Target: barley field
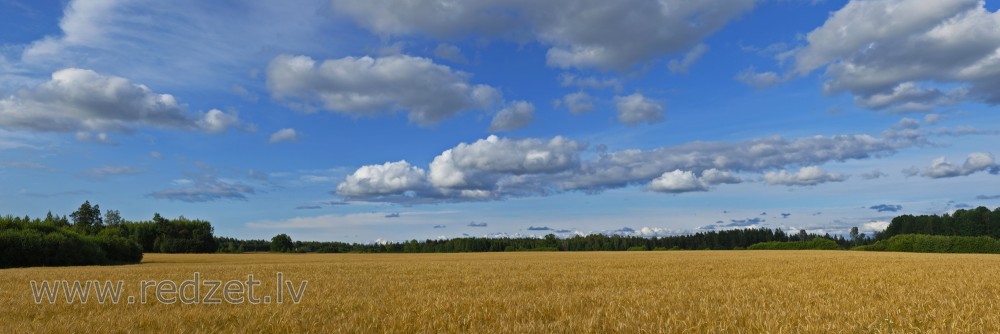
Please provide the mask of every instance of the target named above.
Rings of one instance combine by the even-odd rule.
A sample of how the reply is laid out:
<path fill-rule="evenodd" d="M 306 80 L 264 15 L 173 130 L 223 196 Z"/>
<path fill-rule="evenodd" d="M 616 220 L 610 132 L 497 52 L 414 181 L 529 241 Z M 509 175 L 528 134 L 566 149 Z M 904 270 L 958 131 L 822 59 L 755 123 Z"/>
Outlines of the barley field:
<path fill-rule="evenodd" d="M 0 269 L 0 320 L 4 332 L 208 332 L 457 333 L 480 332 L 532 333 L 665 333 L 718 332 L 741 333 L 858 332 L 867 333 L 914 332 L 937 333 L 970 332 L 1000 332 L 1000 256 L 888 253 L 836 251 L 674 251 L 663 252 L 497 253 L 438 254 L 287 254 L 181 255 L 147 254 L 142 264 L 125 266 Z M 98 303 L 93 298 L 86 304 L 64 301 L 35 303 L 30 281 L 123 280 L 126 295 L 138 295 L 140 281 L 190 280 L 197 271 L 203 280 L 245 280 L 250 273 L 263 282 L 256 295 L 275 294 L 277 271 L 296 286 L 303 280 L 309 281 L 298 303 L 223 304 Z"/>

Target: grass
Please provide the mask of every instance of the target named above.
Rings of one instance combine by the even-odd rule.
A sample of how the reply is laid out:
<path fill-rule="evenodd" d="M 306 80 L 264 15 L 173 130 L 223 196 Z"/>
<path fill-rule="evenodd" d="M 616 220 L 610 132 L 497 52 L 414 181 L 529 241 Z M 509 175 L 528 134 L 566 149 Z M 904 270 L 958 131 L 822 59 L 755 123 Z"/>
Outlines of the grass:
<path fill-rule="evenodd" d="M 0 322 L 8 332 L 274 332 L 427 333 L 450 332 L 570 332 L 574 333 L 709 332 L 1000 332 L 1000 256 L 964 254 L 913 254 L 830 251 L 681 251 L 663 252 L 399 254 L 283 254 L 191 255 L 147 254 L 140 265 L 94 267 L 0 269 Z M 124 280 L 128 295 L 143 280 L 186 280 L 199 271 L 204 279 L 245 279 L 248 273 L 263 281 L 262 291 L 273 292 L 273 277 L 278 270 L 293 282 L 310 281 L 300 304 L 241 305 L 89 304 L 33 304 L 29 280 Z"/>

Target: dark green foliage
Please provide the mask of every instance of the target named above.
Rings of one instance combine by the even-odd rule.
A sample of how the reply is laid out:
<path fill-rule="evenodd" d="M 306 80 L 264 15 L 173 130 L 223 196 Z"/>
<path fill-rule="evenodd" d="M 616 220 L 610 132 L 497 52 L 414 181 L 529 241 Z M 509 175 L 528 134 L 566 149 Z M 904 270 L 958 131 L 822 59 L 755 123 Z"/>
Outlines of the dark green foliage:
<path fill-rule="evenodd" d="M 176 219 L 166 219 L 156 213 L 151 221 L 135 222 L 123 221 L 117 226 L 108 226 L 104 231 L 113 230 L 115 235 L 130 239 L 139 244 L 144 252 L 161 253 L 213 253 L 217 251 L 217 243 L 213 234 L 214 230 L 209 222 L 200 220 L 189 220 L 182 216 Z"/>
<path fill-rule="evenodd" d="M 929 253 L 977 253 L 1000 254 L 1000 240 L 986 236 L 949 236 L 914 234 L 906 234 L 902 235 L 896 235 L 886 240 L 880 241 L 873 245 L 852 248 L 855 250 L 874 251 L 914 252 Z"/>
<path fill-rule="evenodd" d="M 103 227 L 103 221 L 99 205 L 92 205 L 86 200 L 80 207 L 79 209 L 70 215 L 73 221 L 73 228 L 78 232 L 82 234 L 97 234 Z"/>
<path fill-rule="evenodd" d="M 804 230 L 790 236 L 779 229 L 753 228 L 703 232 L 687 235 L 660 237 L 650 237 L 595 234 L 561 239 L 551 234 L 541 238 L 522 237 L 518 238 L 479 238 L 475 237 L 463 238 L 426 240 L 422 241 L 415 240 L 378 244 L 366 244 L 335 242 L 312 242 L 294 241 L 294 250 L 303 252 L 336 253 L 436 253 L 459 252 L 491 252 L 541 250 L 574 251 L 623 251 L 635 247 L 646 249 L 689 250 L 712 249 L 716 250 L 743 249 L 753 244 L 770 241 L 799 241 L 823 238 L 833 240 L 841 247 L 847 248 L 851 242 L 839 236 L 807 234 Z M 241 240 L 230 238 L 216 238 L 220 252 L 239 252 L 270 251 L 270 242 L 263 240 Z"/>
<path fill-rule="evenodd" d="M 995 238 L 1000 238 L 1000 206 L 992 211 L 985 207 L 979 207 L 971 210 L 960 209 L 951 215 L 946 214 L 942 216 L 932 215 L 922 215 L 918 216 L 908 215 L 902 215 L 894 218 L 884 232 L 876 234 L 876 240 L 887 240 L 896 235 L 909 234 L 943 235 L 956 236 L 989 236 Z"/>
<path fill-rule="evenodd" d="M 215 239 L 218 246 L 217 252 L 224 253 L 262 252 L 266 252 L 270 251 L 270 242 L 266 240 L 243 240 L 227 237 L 216 237 Z M 313 243 L 302 243 L 310 245 L 301 245 L 297 247 L 308 252 L 340 253 L 349 251 L 349 244 L 343 243 L 339 243 L 347 246 L 348 251 L 334 251 L 337 249 L 332 249 L 329 251 L 324 251 L 318 246 L 320 243 L 311 242 Z M 325 244 L 335 244 L 333 243 L 322 243 Z M 295 243 L 300 245 L 300 242 Z"/>
<path fill-rule="evenodd" d="M 644 246 L 635 246 L 628 248 L 627 251 L 647 251 L 648 249 Z"/>
<path fill-rule="evenodd" d="M 784 242 L 776 241 L 759 243 L 752 245 L 747 248 L 749 250 L 837 250 L 841 249 L 840 245 L 836 242 L 832 240 L 823 238 L 815 238 L 809 241 L 794 241 Z"/>
<path fill-rule="evenodd" d="M 286 234 L 280 234 L 273 237 L 270 244 L 270 252 L 278 252 L 282 253 L 293 252 L 295 248 L 291 238 Z"/>
<path fill-rule="evenodd" d="M 9 216 L 0 218 L 0 255 L 0 268 L 39 266 L 98 265 L 139 263 L 143 257 L 138 245 L 129 240 L 109 235 L 91 236 L 81 234 L 56 222 L 55 219 L 46 221 L 25 219 Z"/>

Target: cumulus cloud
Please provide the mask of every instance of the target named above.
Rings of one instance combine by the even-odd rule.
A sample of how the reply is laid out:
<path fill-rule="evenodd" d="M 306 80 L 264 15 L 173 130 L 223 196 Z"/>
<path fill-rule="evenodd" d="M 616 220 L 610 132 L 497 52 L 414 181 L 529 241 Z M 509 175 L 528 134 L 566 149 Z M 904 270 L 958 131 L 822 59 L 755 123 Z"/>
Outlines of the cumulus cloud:
<path fill-rule="evenodd" d="M 585 92 L 579 91 L 581 92 L 572 93 L 565 95 L 562 102 L 571 113 L 578 114 L 594 111 L 593 98 Z"/>
<path fill-rule="evenodd" d="M 706 44 L 699 44 L 686 53 L 683 58 L 679 60 L 677 59 L 669 61 L 667 66 L 669 71 L 673 73 L 687 73 L 688 69 L 696 63 L 704 54 L 708 52 L 709 48 Z"/>
<path fill-rule="evenodd" d="M 807 44 L 787 53 L 794 61 L 794 72 L 805 74 L 824 67 L 827 80 L 824 84 L 824 90 L 829 93 L 847 92 L 854 95 L 859 105 L 875 109 L 886 109 L 903 112 L 928 110 L 937 106 L 971 99 L 993 104 L 1000 103 L 1000 61 L 997 56 L 1000 45 L 1000 14 L 986 10 L 984 1 L 970 0 L 923 1 L 919 0 L 869 1 L 853 0 L 830 16 L 824 24 L 806 35 Z"/>
<path fill-rule="evenodd" d="M 768 137 L 739 142 L 696 142 L 647 150 L 603 151 L 588 160 L 580 160 L 586 145 L 561 137 L 546 139 L 510 139 L 493 136 L 471 143 L 462 143 L 435 156 L 427 170 L 401 162 L 362 167 L 338 185 L 336 193 L 352 200 L 418 203 L 494 200 L 512 197 L 542 195 L 570 191 L 596 192 L 633 185 L 645 185 L 649 190 L 667 192 L 699 191 L 720 184 L 742 182 L 734 173 L 768 173 L 771 184 L 806 185 L 845 180 L 847 176 L 826 172 L 816 167 L 806 167 L 795 173 L 772 171 L 793 166 L 814 166 L 829 162 L 839 162 L 886 156 L 917 143 L 911 141 L 873 137 L 868 135 L 838 135 L 786 139 L 779 137 Z"/>
<path fill-rule="evenodd" d="M 431 162 L 428 178 L 435 187 L 473 190 L 490 190 L 496 187 L 496 182 L 504 175 L 518 176 L 533 174 L 550 174 L 565 171 L 579 165 L 579 155 L 584 146 L 574 141 L 558 136 L 549 140 L 531 139 L 515 140 L 490 136 L 484 140 L 479 140 L 471 144 L 462 143 L 454 148 L 445 151 Z"/>
<path fill-rule="evenodd" d="M 637 64 L 656 58 L 685 51 L 699 44 L 701 40 L 753 6 L 753 0 L 719 0 L 699 1 L 669 0 L 653 2 L 641 0 L 629 0 L 612 2 L 593 0 L 512 1 L 504 0 L 482 0 L 455 2 L 418 1 L 402 3 L 385 0 L 334 0 L 333 4 L 335 9 L 352 17 L 360 25 L 382 36 L 403 35 L 419 35 L 445 39 L 461 38 L 471 35 L 503 38 L 518 41 L 536 41 L 548 46 L 546 61 L 549 66 L 561 68 L 590 68 L 626 70 Z"/>
<path fill-rule="evenodd" d="M 0 100 L 0 126 L 50 132 L 95 132 L 99 134 L 112 131 L 119 132 L 130 132 L 140 126 L 189 130 L 200 129 L 209 132 L 221 132 L 241 123 L 235 113 L 226 113 L 215 109 L 203 114 L 191 113 L 170 94 L 157 94 L 144 85 L 133 83 L 125 78 L 100 74 L 92 70 L 69 68 L 52 73 L 50 80 L 30 89 L 22 89 L 16 94 Z"/>
<path fill-rule="evenodd" d="M 471 227 L 487 227 L 488 225 L 487 223 L 483 222 L 479 223 L 475 222 L 471 222 L 466 226 Z"/>
<path fill-rule="evenodd" d="M 166 189 L 148 194 L 148 196 L 159 199 L 175 200 L 185 202 L 206 202 L 225 199 L 240 200 L 247 200 L 247 195 L 256 193 L 253 187 L 237 182 L 229 181 L 210 176 L 204 176 L 195 180 L 185 183 L 185 187 Z"/>
<path fill-rule="evenodd" d="M 709 188 L 692 172 L 688 171 L 675 170 L 671 172 L 666 172 L 659 177 L 651 181 L 646 189 L 653 191 L 671 193 L 677 193 L 697 191 L 705 191 Z"/>
<path fill-rule="evenodd" d="M 877 204 L 879 205 L 874 205 L 869 207 L 869 208 L 878 212 L 897 212 L 903 209 L 901 205 Z"/>
<path fill-rule="evenodd" d="M 552 229 L 546 226 L 537 227 L 533 226 L 528 227 L 529 232 L 530 231 L 547 231 L 552 230 Z"/>
<path fill-rule="evenodd" d="M 978 195 L 977 194 L 976 199 L 981 200 L 1000 199 L 1000 194 L 996 195 Z"/>
<path fill-rule="evenodd" d="M 320 62 L 306 56 L 280 55 L 272 60 L 267 69 L 267 86 L 274 98 L 288 102 L 290 105 L 310 110 L 318 108 L 354 116 L 371 116 L 393 112 L 406 112 L 410 121 L 422 125 L 432 125 L 466 110 L 487 108 L 500 101 L 500 92 L 493 87 L 468 83 L 470 75 L 433 62 L 429 59 L 404 55 L 398 55 L 375 58 L 370 57 L 330 59 Z"/>
<path fill-rule="evenodd" d="M 626 96 L 616 96 L 615 98 L 617 115 L 620 122 L 629 125 L 636 125 L 644 122 L 650 124 L 660 122 L 663 118 L 664 107 L 661 104 L 645 97 L 639 93 Z"/>
<path fill-rule="evenodd" d="M 667 193 L 678 193 L 700 191 L 708 191 L 710 186 L 720 184 L 729 183 L 729 184 L 742 182 L 738 177 L 729 172 L 717 170 L 713 168 L 703 171 L 700 177 L 689 171 L 682 171 L 678 169 L 671 172 L 666 172 L 654 179 L 647 185 L 646 189 L 652 191 Z"/>
<path fill-rule="evenodd" d="M 217 109 L 213 109 L 208 112 L 197 122 L 198 126 L 208 132 L 215 133 L 225 132 L 226 130 L 240 126 L 242 123 L 235 112 L 227 113 Z"/>
<path fill-rule="evenodd" d="M 531 123 L 534 114 L 535 108 L 531 103 L 524 101 L 515 101 L 505 108 L 499 111 L 494 117 L 491 122 L 489 130 L 493 132 L 510 131 L 524 127 Z"/>
<path fill-rule="evenodd" d="M 404 193 L 420 190 L 426 186 L 426 174 L 424 170 L 409 164 L 404 160 L 396 162 L 387 162 L 381 165 L 370 165 L 361 167 L 337 186 L 336 193 L 349 198 L 365 198 Z"/>
<path fill-rule="evenodd" d="M 784 170 L 777 172 L 769 172 L 764 175 L 764 180 L 767 184 L 774 185 L 799 186 L 810 186 L 828 182 L 840 182 L 846 180 L 846 176 L 839 173 L 833 173 L 823 170 L 817 166 L 802 167 L 797 173 L 790 173 Z"/>
<path fill-rule="evenodd" d="M 970 154 L 961 166 L 955 165 L 951 163 L 944 157 L 939 157 L 932 160 L 931 165 L 918 173 L 922 176 L 935 179 L 939 178 L 945 178 L 961 176 L 965 176 L 982 171 L 986 171 L 992 174 L 1000 173 L 1000 166 L 997 165 L 992 154 L 987 152 L 975 152 Z"/>
<path fill-rule="evenodd" d="M 284 128 L 277 131 L 271 135 L 269 139 L 269 143 L 292 142 L 298 140 L 298 133 L 295 129 L 291 128 Z"/>

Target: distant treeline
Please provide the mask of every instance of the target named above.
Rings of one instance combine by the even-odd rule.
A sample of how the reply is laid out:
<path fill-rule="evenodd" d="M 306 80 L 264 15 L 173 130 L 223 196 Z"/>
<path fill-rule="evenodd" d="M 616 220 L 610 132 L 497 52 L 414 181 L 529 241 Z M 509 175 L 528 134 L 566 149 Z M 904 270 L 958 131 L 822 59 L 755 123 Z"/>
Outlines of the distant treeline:
<path fill-rule="evenodd" d="M 958 236 L 988 236 L 994 238 L 1000 238 L 1000 206 L 992 211 L 987 208 L 981 206 L 974 209 L 959 209 L 952 214 L 936 215 L 902 215 L 894 218 L 884 231 L 876 234 L 876 240 L 887 240 L 896 235 L 911 234 Z"/>
<path fill-rule="evenodd" d="M 467 238 L 415 240 L 377 244 L 367 244 L 336 242 L 311 242 L 295 241 L 290 251 L 297 252 L 340 253 L 431 253 L 529 251 L 610 251 L 641 250 L 720 250 L 743 249 L 758 243 L 769 242 L 805 242 L 821 237 L 843 249 L 858 243 L 838 236 L 810 234 L 803 230 L 790 235 L 780 229 L 754 228 L 729 230 L 700 232 L 694 234 L 662 237 L 650 237 L 594 234 L 567 238 L 559 238 L 552 233 L 541 238 L 531 237 L 507 238 L 465 237 Z M 262 251 L 272 250 L 270 242 L 263 240 L 241 240 L 230 238 L 215 238 L 221 252 Z"/>
<path fill-rule="evenodd" d="M 560 238 L 551 233 L 543 237 L 492 238 L 476 237 L 364 244 L 339 242 L 293 241 L 287 234 L 280 234 L 269 240 L 245 240 L 214 236 L 210 222 L 183 218 L 168 219 L 156 214 L 150 221 L 129 221 L 122 219 L 118 211 L 109 209 L 103 215 L 98 205 L 92 205 L 87 201 L 68 217 L 48 214 L 44 219 L 8 216 L 0 218 L 0 268 L 10 267 L 138 263 L 144 252 L 177 253 L 307 252 L 326 253 L 435 253 L 458 252 L 553 251 L 719 250 L 749 249 L 846 249 L 923 252 L 1000 253 L 1000 207 L 992 211 L 984 207 L 942 215 L 903 215 L 893 219 L 886 230 L 876 233 L 872 239 L 852 227 L 849 239 L 839 235 L 816 235 L 803 230 L 789 234 L 780 229 L 752 228 L 702 232 L 686 235 L 654 237 L 597 234 Z"/>

